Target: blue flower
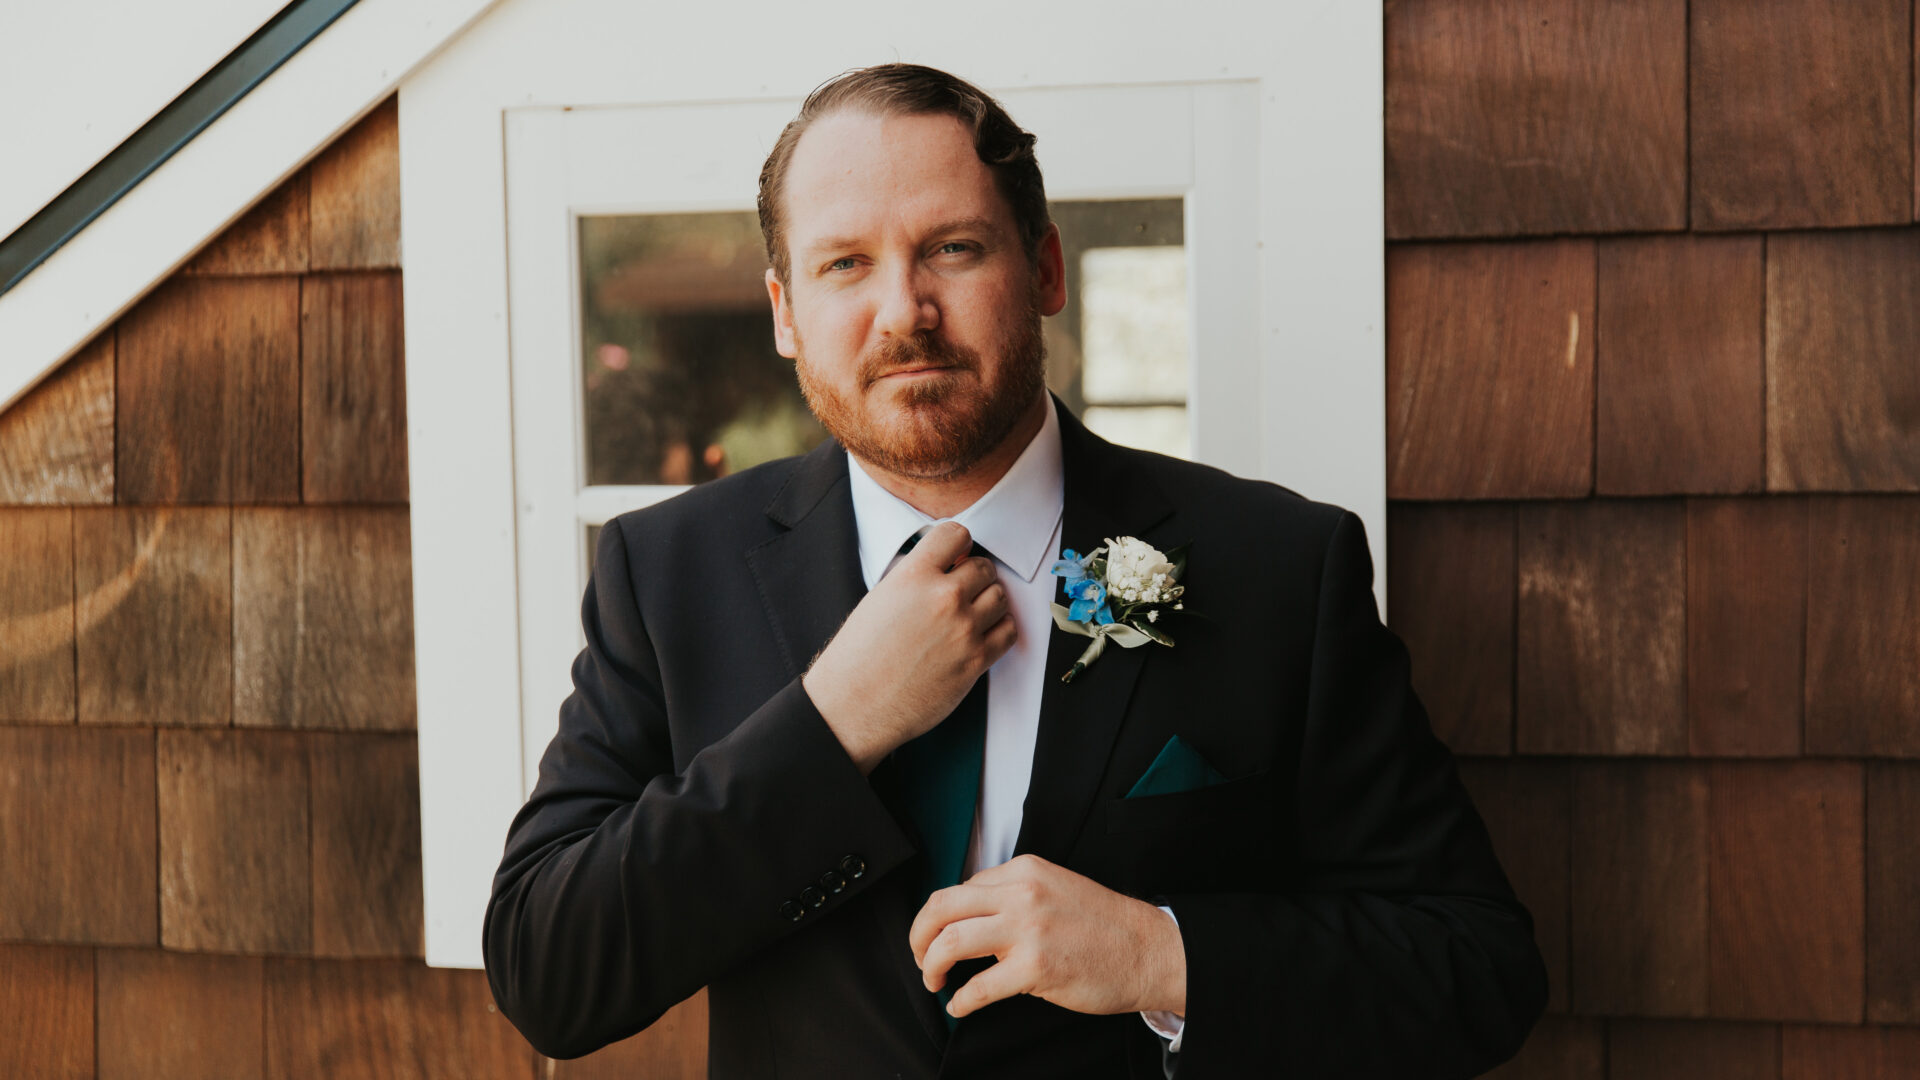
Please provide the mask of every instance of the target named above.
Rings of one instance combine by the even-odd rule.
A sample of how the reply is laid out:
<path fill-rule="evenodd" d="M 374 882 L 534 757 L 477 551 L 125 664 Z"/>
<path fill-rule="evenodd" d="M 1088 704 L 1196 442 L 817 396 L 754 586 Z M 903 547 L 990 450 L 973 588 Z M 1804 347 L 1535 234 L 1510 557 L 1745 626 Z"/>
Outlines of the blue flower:
<path fill-rule="evenodd" d="M 1076 600 L 1086 600 L 1097 603 L 1106 598 L 1106 587 L 1102 582 L 1086 577 L 1064 583 L 1067 597 Z"/>
<path fill-rule="evenodd" d="M 1061 552 L 1062 558 L 1055 562 L 1050 569 L 1051 574 L 1065 578 L 1069 584 L 1087 577 L 1087 568 L 1094 556 L 1090 554 L 1086 556 L 1079 555 L 1074 549 L 1066 548 Z"/>

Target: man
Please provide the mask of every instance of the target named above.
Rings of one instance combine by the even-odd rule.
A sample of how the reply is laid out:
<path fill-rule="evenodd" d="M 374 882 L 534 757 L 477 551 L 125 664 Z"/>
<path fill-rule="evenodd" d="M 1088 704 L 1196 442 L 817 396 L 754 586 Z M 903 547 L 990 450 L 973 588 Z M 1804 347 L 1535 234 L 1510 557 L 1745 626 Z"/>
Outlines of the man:
<path fill-rule="evenodd" d="M 777 341 L 832 440 L 810 454 L 756 468 L 616 519 L 603 531 L 583 610 L 587 641 L 534 793 L 513 824 L 484 928 L 488 974 L 500 1007 L 543 1053 L 573 1057 L 635 1032 L 707 985 L 713 1077 L 1473 1076 L 1512 1055 L 1543 1006 L 1546 983 L 1527 914 L 1511 893 L 1482 827 L 1408 683 L 1406 650 L 1376 617 L 1369 550 L 1358 518 L 1276 486 L 1103 442 L 1045 392 L 1039 321 L 1066 301 L 1061 253 L 1028 136 L 975 87 L 930 68 L 892 64 L 847 74 L 816 91 L 770 155 L 760 191 Z M 1061 680 L 1089 641 L 1052 623 L 1053 561 L 1129 535 L 1165 550 L 1189 543 L 1181 605 L 1160 626 L 1176 644 L 1108 649 L 1069 683 Z"/>

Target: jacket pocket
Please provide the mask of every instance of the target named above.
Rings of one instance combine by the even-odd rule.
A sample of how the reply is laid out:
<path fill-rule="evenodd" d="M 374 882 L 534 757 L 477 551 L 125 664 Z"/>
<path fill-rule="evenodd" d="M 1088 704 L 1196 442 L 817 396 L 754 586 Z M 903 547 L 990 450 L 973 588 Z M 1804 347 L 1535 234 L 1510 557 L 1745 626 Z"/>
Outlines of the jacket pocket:
<path fill-rule="evenodd" d="M 1263 769 L 1248 775 L 1188 791 L 1108 800 L 1104 811 L 1106 832 L 1110 834 L 1171 830 L 1201 826 L 1250 814 L 1261 804 L 1270 789 L 1270 770 Z"/>

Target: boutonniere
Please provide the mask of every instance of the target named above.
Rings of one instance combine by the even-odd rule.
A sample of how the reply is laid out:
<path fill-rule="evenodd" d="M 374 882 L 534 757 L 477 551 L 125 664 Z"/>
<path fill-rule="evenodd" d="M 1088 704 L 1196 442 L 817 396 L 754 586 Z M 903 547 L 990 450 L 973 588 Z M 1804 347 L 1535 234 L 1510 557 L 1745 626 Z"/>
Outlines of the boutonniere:
<path fill-rule="evenodd" d="M 1157 624 L 1166 610 L 1182 611 L 1185 586 L 1179 583 L 1186 566 L 1188 544 L 1163 553 L 1135 537 L 1108 538 L 1106 545 L 1082 556 L 1069 547 L 1051 568 L 1051 573 L 1062 578 L 1070 606 L 1054 603 L 1051 608 L 1056 625 L 1068 632 L 1094 639 L 1061 679 L 1068 683 L 1097 659 L 1110 639 L 1124 648 L 1133 648 L 1151 641 L 1170 647 L 1175 643 Z"/>

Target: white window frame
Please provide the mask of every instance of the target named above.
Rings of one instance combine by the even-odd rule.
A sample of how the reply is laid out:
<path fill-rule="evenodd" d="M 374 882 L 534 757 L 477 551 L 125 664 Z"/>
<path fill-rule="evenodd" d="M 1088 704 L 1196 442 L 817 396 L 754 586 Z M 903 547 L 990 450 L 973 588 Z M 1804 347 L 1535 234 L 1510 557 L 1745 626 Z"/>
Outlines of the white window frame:
<path fill-rule="evenodd" d="M 522 801 L 579 644 L 580 525 L 661 495 L 661 489 L 579 489 L 576 213 L 747 209 L 760 157 L 801 96 L 826 74 L 897 55 L 955 70 L 997 93 L 1020 122 L 1041 133 L 1040 155 L 1053 199 L 1191 194 L 1196 173 L 1241 190 L 1187 201 L 1195 348 L 1190 374 L 1196 457 L 1345 506 L 1363 517 L 1384 571 L 1384 319 L 1381 11 L 1377 5 L 1291 2 L 1248 10 L 1220 0 L 1129 14 L 1091 3 L 1008 4 L 919 42 L 901 8 L 844 0 L 845 19 L 813 8 L 784 9 L 744 35 L 726 10 L 661 9 L 606 0 L 509 1 L 494 9 L 403 82 L 401 146 L 414 586 L 427 958 L 435 966 L 479 967 L 481 915 L 509 820 Z M 581 137 L 646 105 L 668 124 L 696 120 L 702 106 L 761 114 L 765 145 L 730 147 L 749 167 L 706 176 L 698 198 L 681 197 L 634 146 Z M 1146 110 L 1184 99 L 1189 141 L 1160 153 L 1169 177 L 1102 190 L 1048 164 L 1076 136 L 1091 155 L 1166 128 L 1049 118 L 1047 109 L 1089 86 L 1136 99 Z M 1238 205 L 1240 235 L 1192 216 Z M 1190 247 L 1212 236 L 1244 250 L 1212 259 Z M 727 40 L 730 52 L 672 48 L 671 40 Z M 634 199 L 618 180 L 643 168 L 649 196 Z M 1236 303 L 1258 319 L 1211 319 L 1209 311 Z M 567 373 L 565 378 L 530 378 L 534 357 Z"/>

